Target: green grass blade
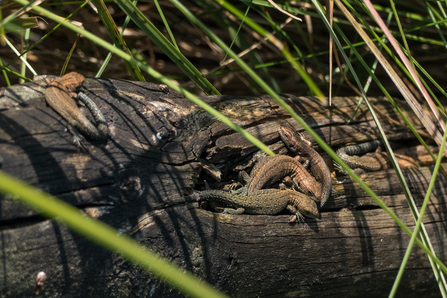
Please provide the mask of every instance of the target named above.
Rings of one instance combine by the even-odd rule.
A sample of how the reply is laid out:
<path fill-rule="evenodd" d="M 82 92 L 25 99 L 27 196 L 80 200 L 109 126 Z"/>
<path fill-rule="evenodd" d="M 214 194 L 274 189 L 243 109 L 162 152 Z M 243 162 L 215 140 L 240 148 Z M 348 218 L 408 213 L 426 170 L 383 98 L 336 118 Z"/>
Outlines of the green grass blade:
<path fill-rule="evenodd" d="M 169 41 L 166 38 L 146 17 L 138 8 L 129 1 L 123 0 L 114 0 L 120 7 L 132 20 L 170 59 L 202 90 L 208 95 L 221 95 L 210 82 L 205 78 L 202 75 L 184 55 Z"/>
<path fill-rule="evenodd" d="M 9 22 L 3 27 L 1 27 L 5 30 L 5 34 L 7 32 L 18 31 L 37 27 L 37 18 L 35 17 L 29 17 L 27 18 L 15 19 Z"/>
<path fill-rule="evenodd" d="M 258 33 L 269 40 L 271 43 L 279 49 L 287 60 L 303 79 L 309 87 L 310 89 L 321 101 L 325 102 L 326 100 L 323 94 L 307 73 L 296 61 L 296 60 L 280 40 L 253 21 L 232 5 L 226 1 L 222 0 L 214 0 L 241 20 L 244 20 L 245 23 Z M 271 95 L 268 90 L 272 90 L 269 88 L 267 89 L 263 87 L 266 92 Z M 174 2 L 179 3 L 175 0 L 171 0 L 174 4 Z M 210 30 L 207 30 L 207 34 L 209 34 Z M 179 6 L 177 3 L 176 5 L 178 8 Z M 203 31 L 204 29 L 202 26 L 201 28 Z M 238 62 L 239 66 L 241 64 Z"/>
<path fill-rule="evenodd" d="M 4 66 L 3 67 L 3 63 L 0 57 L 0 67 L 2 70 L 3 75 L 5 79 L 7 86 L 11 86 L 10 81 Z"/>
<path fill-rule="evenodd" d="M 22 48 L 22 52 L 26 50 L 27 47 L 28 49 L 29 43 L 30 34 L 30 30 L 29 28 L 24 30 L 23 43 L 24 47 Z M 21 72 L 22 76 L 26 76 L 26 64 L 22 62 L 21 65 Z M 27 56 L 25 55 L 27 54 L 23 55 L 23 61 L 27 61 Z M 24 83 L 24 80 L 20 78 L 19 83 L 20 84 Z"/>
<path fill-rule="evenodd" d="M 347 167 L 347 166 L 324 141 L 290 108 L 282 99 L 266 86 L 267 93 L 273 97 L 278 103 L 282 107 L 300 124 L 321 147 L 338 163 L 343 167 L 344 167 L 349 174 L 376 202 L 379 206 L 387 212 L 390 216 L 408 235 L 412 235 L 411 231 L 399 219 L 372 191 L 354 172 Z M 185 8 L 183 9 L 181 4 L 175 0 L 171 0 L 179 9 L 183 11 L 185 15 L 207 34 L 223 49 L 229 53 L 248 74 L 257 80 L 256 76 L 250 68 L 246 70 L 243 61 L 237 61 L 238 57 L 226 47 L 226 45 L 215 36 Z M 422 242 L 417 239 L 416 242 L 447 274 L 447 268 Z"/>
<path fill-rule="evenodd" d="M 405 99 L 431 136 L 432 136 L 438 145 L 440 145 L 442 141 L 442 135 L 439 130 L 437 126 L 433 123 L 432 119 L 426 115 L 422 108 L 406 85 L 375 45 L 362 28 L 355 20 L 343 4 L 338 0 L 336 0 L 337 6 L 340 8 L 356 30 L 379 61 L 382 66 L 386 71 L 393 82 L 399 90 Z M 346 5 L 351 6 L 345 1 L 344 1 Z"/>
<path fill-rule="evenodd" d="M 40 43 L 46 38 L 54 32 L 61 24 L 58 24 L 52 29 L 43 36 L 40 40 L 35 43 L 30 47 L 25 50 L 21 55 L 15 58 L 10 62 L 5 66 L 7 67 L 11 65 L 17 60 L 29 51 L 31 50 Z M 67 20 L 73 16 L 78 11 L 88 3 L 86 2 L 84 2 L 76 9 L 69 15 L 64 19 Z"/>
<path fill-rule="evenodd" d="M 113 55 L 111 52 L 109 52 L 103 63 L 95 76 L 95 78 L 97 78 L 101 77 L 103 73 L 111 59 Z M 130 16 L 126 16 L 126 18 L 122 26 L 122 28 L 119 34 L 122 36 L 130 20 Z M 132 2 L 135 6 L 138 3 L 138 2 L 139 1 L 135 0 Z M 115 44 L 112 46 L 116 46 Z"/>
<path fill-rule="evenodd" d="M 394 283 L 389 296 L 390 298 L 394 297 L 397 291 L 398 287 L 403 275 L 405 268 L 411 253 L 412 249 L 420 228 L 422 224 L 423 226 L 422 220 L 428 203 L 430 199 L 431 192 L 436 181 L 437 174 L 439 170 L 441 163 L 443 151 L 447 137 L 447 130 L 445 130 L 442 143 L 439 152 L 434 168 L 432 177 L 429 184 L 426 195 L 423 202 L 417 222 L 406 251 Z M 447 291 L 446 293 L 445 283 L 438 282 L 442 297 L 447 297 Z"/>
<path fill-rule="evenodd" d="M 6 45 L 7 44 L 14 53 L 18 56 L 20 56 L 20 58 L 23 64 L 25 64 L 30 71 L 31 71 L 33 75 L 37 75 L 36 71 L 33 68 L 25 59 L 14 46 L 5 36 Z M 24 76 L 20 75 L 21 78 L 24 78 L 22 77 Z"/>
<path fill-rule="evenodd" d="M 343 12 L 350 21 L 362 38 L 367 44 L 381 64 L 385 68 L 396 85 L 403 83 L 392 68 L 366 34 L 358 25 L 358 24 L 340 0 L 335 0 L 337 5 Z M 409 207 L 416 222 L 419 217 L 419 213 L 406 183 L 398 166 L 394 166 L 395 162 L 395 159 L 392 152 L 387 145 L 387 150 L 390 155 L 394 167 L 398 173 L 398 177 L 405 193 Z M 443 275 L 439 272 L 440 268 L 434 264 L 433 259 L 429 259 L 441 292 L 445 291 L 445 280 Z M 423 224 L 422 226 L 421 235 L 424 244 L 430 252 L 430 254 L 435 255 L 432 253 L 433 249 L 430 240 Z M 406 86 L 399 85 L 400 89 L 404 96 L 407 95 L 411 100 L 412 95 Z M 419 111 L 415 111 L 414 106 L 412 106 L 413 110 L 417 113 Z M 382 140 L 387 143 L 386 139 Z M 407 102 L 411 105 L 412 102 Z"/>
<path fill-rule="evenodd" d="M 10 73 L 28 82 L 30 82 L 33 80 L 31 79 L 30 79 L 21 75 L 21 74 L 11 70 L 11 69 L 8 68 L 4 66 L 0 65 L 0 69 L 5 73 Z M 8 87 L 10 85 L 9 83 Z"/>
<path fill-rule="evenodd" d="M 79 35 L 78 35 L 69 52 L 66 58 L 61 70 L 60 75 L 61 76 L 65 75 L 67 67 L 68 67 L 69 62 L 76 47 L 77 43 L 77 42 L 79 39 Z"/>
<path fill-rule="evenodd" d="M 172 32 L 168 22 L 164 15 L 163 11 L 160 6 L 158 0 L 154 0 L 154 2 L 156 6 L 165 27 L 171 39 L 172 43 L 176 49 L 180 51 L 180 50 L 176 42 L 174 34 Z M 133 4 L 136 5 L 136 3 Z"/>
<path fill-rule="evenodd" d="M 44 215 L 50 218 L 59 218 L 71 229 L 100 245 L 105 247 L 114 252 L 121 255 L 130 261 L 137 264 L 172 286 L 193 297 L 227 297 L 213 288 L 208 284 L 200 280 L 192 274 L 184 269 L 166 260 L 156 253 L 143 246 L 127 235 L 123 234 L 104 223 L 82 213 L 76 208 L 38 189 L 28 185 L 0 171 L 0 192 L 14 195 L 21 201 L 41 212 Z"/>
<path fill-rule="evenodd" d="M 89 0 L 94 4 L 98 11 L 98 14 L 102 22 L 106 28 L 114 44 L 118 46 L 126 51 L 128 55 L 132 56 L 131 52 L 119 31 L 103 0 Z M 137 81 L 146 81 L 139 68 L 134 64 L 128 61 L 123 60 L 125 64 L 133 79 Z"/>
<path fill-rule="evenodd" d="M 4 44 L 5 31 L 6 33 L 5 25 L 1 25 L 0 28 L 0 44 L 4 45 L 2 44 Z M 3 24 L 3 18 L 1 6 L 0 7 L 0 24 Z"/>
<path fill-rule="evenodd" d="M 427 103 L 431 109 L 433 114 L 439 125 L 435 127 L 436 133 L 434 137 L 436 142 L 440 147 L 442 140 L 442 136 L 439 131 L 445 129 L 445 124 L 441 117 L 432 100 L 428 93 L 421 82 L 420 82 L 419 78 L 411 64 L 400 48 L 391 34 L 383 22 L 380 16 L 374 8 L 369 0 L 365 0 L 363 1 L 376 21 L 382 29 L 384 33 L 402 61 L 411 75 L 417 87 L 424 97 Z M 413 109 L 417 103 L 416 98 L 412 98 L 408 97 L 405 97 L 407 101 Z M 427 119 L 422 119 L 423 114 L 417 116 L 420 117 L 422 122 L 425 121 L 424 125 L 428 131 L 427 123 L 428 125 Z M 390 75 L 394 82 L 397 79 Z M 401 93 L 403 89 L 401 87 L 397 86 L 401 91 Z M 390 69 L 386 70 L 391 75 Z M 384 66 L 385 70 L 388 68 Z"/>

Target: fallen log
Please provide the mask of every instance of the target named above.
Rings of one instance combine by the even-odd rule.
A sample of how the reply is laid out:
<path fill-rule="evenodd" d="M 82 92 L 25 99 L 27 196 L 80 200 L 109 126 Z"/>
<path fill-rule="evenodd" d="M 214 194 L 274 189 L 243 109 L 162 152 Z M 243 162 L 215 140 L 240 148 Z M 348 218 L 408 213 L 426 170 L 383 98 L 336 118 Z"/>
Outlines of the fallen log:
<path fill-rule="evenodd" d="M 275 216 L 221 214 L 199 208 L 197 203 L 185 202 L 184 196 L 201 187 L 204 179 L 211 182 L 212 189 L 235 182 L 238 170 L 248 167 L 248 161 L 258 149 L 239 135 L 177 93 L 154 84 L 114 80 L 86 79 L 82 89 L 101 109 L 109 125 L 110 137 L 107 142 L 85 142 L 89 152 L 84 152 L 74 144 L 63 119 L 44 103 L 45 82 L 39 81 L 5 88 L 0 91 L 0 169 L 69 203 L 125 233 L 202 278 L 231 297 L 295 297 L 326 296 L 337 297 L 382 296 L 389 293 L 409 241 L 408 237 L 368 195 L 347 177 L 333 178 L 333 187 L 338 196 L 332 196 L 322 210 L 320 219 L 307 219 L 303 224 L 290 224 L 287 211 Z M 40 294 L 46 297 L 124 297 L 180 297 L 184 296 L 142 270 L 69 230 L 58 219 L 47 219 L 6 195 L 0 198 L 1 251 L 0 266 L 0 292 L 2 297 L 29 297 L 36 294 L 36 276 L 41 270 L 46 273 L 45 287 Z M 357 104 L 356 99 L 343 97 L 333 99 L 334 108 L 324 108 L 316 98 L 284 95 L 286 101 L 334 150 L 345 145 L 379 138 L 376 126 L 365 106 L 361 107 L 352 124 L 346 125 Z M 278 137 L 279 125 L 289 125 L 300 131 L 301 127 L 268 96 L 252 97 L 210 96 L 201 98 L 250 132 L 277 153 L 284 153 L 286 149 Z M 398 292 L 401 297 L 439 297 L 439 292 L 427 256 L 415 246 Z M 439 174 L 424 220 L 426 228 L 437 256 L 445 263 L 446 229 L 447 211 L 445 207 L 446 178 Z M 393 169 L 362 175 L 363 179 L 407 226 L 414 227 L 414 222 Z M 407 143 L 411 151 L 414 138 L 402 123 L 395 123 L 399 118 L 388 102 L 376 97 L 372 102 L 381 112 L 381 121 L 389 139 Z M 421 204 L 431 176 L 431 167 L 404 169 L 405 176 L 417 203 Z M 422 128 L 404 103 L 398 103 L 417 128 Z"/>

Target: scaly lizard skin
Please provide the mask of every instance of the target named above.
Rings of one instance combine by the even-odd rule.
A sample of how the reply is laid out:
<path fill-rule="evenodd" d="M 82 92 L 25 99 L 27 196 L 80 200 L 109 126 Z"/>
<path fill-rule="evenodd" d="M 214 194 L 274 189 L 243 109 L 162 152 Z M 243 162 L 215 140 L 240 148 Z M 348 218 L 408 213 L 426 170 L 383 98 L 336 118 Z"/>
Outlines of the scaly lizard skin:
<path fill-rule="evenodd" d="M 47 104 L 65 119 L 71 126 L 80 131 L 89 138 L 100 141 L 108 139 L 108 128 L 104 118 L 100 110 L 87 96 L 80 94 L 79 98 L 82 100 L 93 115 L 98 126 L 98 128 L 93 125 L 82 113 L 78 107 L 74 99 L 69 94 L 74 92 L 74 90 L 82 85 L 84 78 L 82 75 L 75 72 L 72 72 L 50 82 L 45 91 L 45 97 Z"/>
<path fill-rule="evenodd" d="M 237 210 L 232 209 L 232 212 L 227 209 L 223 212 L 239 214 L 244 213 L 263 215 L 273 215 L 278 213 L 286 208 L 291 212 L 295 214 L 292 218 L 290 222 L 299 221 L 304 221 L 304 216 L 315 218 L 320 217 L 316 203 L 309 197 L 301 193 L 291 190 L 264 189 L 266 190 L 257 190 L 250 195 L 244 196 L 239 195 L 217 190 L 209 190 L 196 192 L 190 196 L 198 201 L 206 200 L 210 201 L 237 209 Z"/>
<path fill-rule="evenodd" d="M 368 156 L 358 156 L 375 150 L 382 145 L 382 140 L 376 140 L 369 142 L 345 147 L 338 149 L 336 153 L 347 165 L 353 169 L 359 168 L 364 170 L 371 171 L 376 171 L 380 170 L 382 166 L 375 158 Z"/>
<path fill-rule="evenodd" d="M 302 164 L 297 160 L 289 156 L 281 155 L 276 155 L 278 156 L 265 158 L 256 165 L 252 171 L 251 178 L 247 187 L 247 194 L 250 195 L 255 191 L 274 183 L 282 178 L 289 176 L 291 177 L 295 187 L 297 188 L 306 194 L 310 194 L 312 198 L 316 200 L 315 196 L 321 191 L 320 186 L 313 176 L 309 174 Z"/>
<path fill-rule="evenodd" d="M 291 152 L 300 156 L 300 160 L 309 160 L 310 164 L 310 170 L 313 175 L 320 181 L 321 185 L 320 191 L 315 196 L 320 200 L 320 207 L 322 207 L 326 202 L 331 194 L 332 182 L 329 169 L 322 157 L 312 148 L 310 146 L 306 140 L 305 140 L 292 129 L 281 125 L 279 134 L 281 138 Z"/>

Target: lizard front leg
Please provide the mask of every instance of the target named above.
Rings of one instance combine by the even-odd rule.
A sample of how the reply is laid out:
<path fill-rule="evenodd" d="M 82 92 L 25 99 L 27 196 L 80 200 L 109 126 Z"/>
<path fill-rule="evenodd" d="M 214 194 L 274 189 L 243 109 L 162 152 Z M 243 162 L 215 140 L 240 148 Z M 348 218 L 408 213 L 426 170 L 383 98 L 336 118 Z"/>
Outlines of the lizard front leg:
<path fill-rule="evenodd" d="M 304 217 L 294 206 L 290 205 L 288 205 L 287 208 L 290 212 L 294 214 L 289 220 L 289 223 L 300 222 L 304 222 Z"/>
<path fill-rule="evenodd" d="M 242 208 L 233 209 L 235 208 L 223 208 L 222 214 L 230 214 L 239 215 L 243 213 L 244 213 L 245 209 L 245 208 L 240 207 Z"/>

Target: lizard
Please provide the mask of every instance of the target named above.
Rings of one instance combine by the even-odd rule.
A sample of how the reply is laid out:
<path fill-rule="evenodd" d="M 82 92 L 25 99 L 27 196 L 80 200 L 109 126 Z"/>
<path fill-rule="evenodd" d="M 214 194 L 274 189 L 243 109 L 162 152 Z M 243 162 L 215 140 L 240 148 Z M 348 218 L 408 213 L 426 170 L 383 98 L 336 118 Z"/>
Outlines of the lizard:
<path fill-rule="evenodd" d="M 279 132 L 281 139 L 292 153 L 297 154 L 299 160 L 309 162 L 310 170 L 311 172 L 321 184 L 321 186 L 315 195 L 320 201 L 320 208 L 326 203 L 331 193 L 332 181 L 329 168 L 322 157 L 311 147 L 309 142 L 300 135 L 295 132 L 291 127 L 281 126 Z"/>
<path fill-rule="evenodd" d="M 195 192 L 188 197 L 194 200 L 199 201 L 207 200 L 216 203 L 231 207 L 236 209 L 225 208 L 224 213 L 240 214 L 244 213 L 262 215 L 273 215 L 278 213 L 286 208 L 291 212 L 295 214 L 289 222 L 304 221 L 304 216 L 315 218 L 319 217 L 319 212 L 316 203 L 307 195 L 291 190 L 266 189 L 254 191 L 249 195 L 243 196 L 219 190 L 208 190 Z"/>
<path fill-rule="evenodd" d="M 384 143 L 380 140 L 372 141 L 360 144 L 343 147 L 337 150 L 336 153 L 348 166 L 355 170 L 355 172 L 360 173 L 364 172 L 364 170 L 369 171 L 378 171 L 383 167 L 377 160 L 377 159 L 367 155 L 361 156 L 357 156 L 375 150 Z M 335 166 L 342 172 L 344 172 L 337 163 Z"/>
<path fill-rule="evenodd" d="M 249 195 L 265 186 L 269 185 L 287 176 L 291 176 L 294 186 L 305 194 L 309 194 L 312 199 L 317 200 L 316 196 L 320 190 L 320 186 L 313 176 L 309 174 L 302 164 L 297 160 L 289 156 L 279 155 L 278 156 L 265 158 L 259 162 L 253 169 L 246 187 L 246 192 L 244 189 L 243 194 L 247 193 Z"/>
<path fill-rule="evenodd" d="M 49 82 L 45 92 L 45 98 L 48 105 L 65 119 L 70 124 L 69 128 L 73 129 L 73 133 L 77 142 L 80 142 L 80 137 L 77 131 L 77 129 L 86 136 L 94 140 L 103 141 L 108 138 L 108 127 L 104 118 L 101 112 L 94 102 L 83 93 L 78 93 L 78 98 L 83 102 L 93 115 L 97 125 L 97 128 L 90 122 L 80 110 L 71 95 L 75 90 L 83 84 L 84 78 L 81 74 L 74 72 L 67 73 L 68 74 Z"/>
<path fill-rule="evenodd" d="M 343 147 L 337 150 L 336 154 L 350 167 L 352 168 L 357 175 L 363 174 L 366 171 L 377 171 L 385 169 L 389 167 L 389 163 L 387 160 L 387 155 L 381 150 L 384 145 L 383 140 L 374 140 L 369 142 Z M 419 165 L 415 159 L 395 152 L 394 155 L 396 158 L 397 162 L 401 168 L 418 167 Z M 398 149 L 401 144 L 394 142 L 389 142 L 392 149 Z M 342 174 L 348 174 L 336 163 L 334 165 Z M 358 156 L 366 153 L 369 155 Z M 376 152 L 370 154 L 371 150 Z"/>

